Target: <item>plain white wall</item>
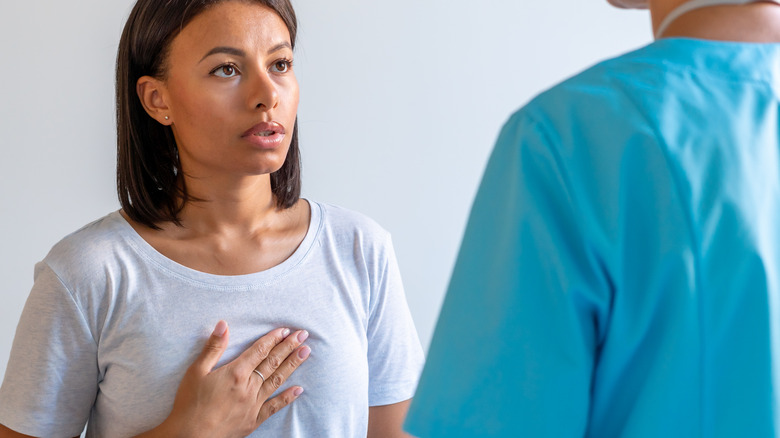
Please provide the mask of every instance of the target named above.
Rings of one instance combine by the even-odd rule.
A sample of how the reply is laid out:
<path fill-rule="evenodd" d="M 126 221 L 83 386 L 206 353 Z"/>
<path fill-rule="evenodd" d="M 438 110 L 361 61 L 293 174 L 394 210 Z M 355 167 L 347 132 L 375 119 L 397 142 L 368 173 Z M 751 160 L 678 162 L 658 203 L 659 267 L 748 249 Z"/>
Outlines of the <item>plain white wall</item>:
<path fill-rule="evenodd" d="M 538 92 L 596 62 L 650 42 L 649 17 L 646 12 L 614 10 L 603 0 L 479 0 L 399 0 L 391 2 L 347 0 L 293 0 L 299 16 L 300 31 L 295 66 L 301 87 L 299 124 L 304 165 L 304 195 L 364 212 L 392 232 L 410 306 L 424 347 L 429 343 L 472 200 L 492 144 L 508 115 Z M 115 144 L 113 74 L 116 44 L 133 0 L 83 0 L 77 3 L 54 0 L 23 1 L 0 4 L 0 51 L 3 61 L 0 71 L 0 279 L 0 376 L 4 373 L 17 321 L 32 283 L 33 267 L 56 241 L 83 225 L 118 207 L 114 188 Z"/>

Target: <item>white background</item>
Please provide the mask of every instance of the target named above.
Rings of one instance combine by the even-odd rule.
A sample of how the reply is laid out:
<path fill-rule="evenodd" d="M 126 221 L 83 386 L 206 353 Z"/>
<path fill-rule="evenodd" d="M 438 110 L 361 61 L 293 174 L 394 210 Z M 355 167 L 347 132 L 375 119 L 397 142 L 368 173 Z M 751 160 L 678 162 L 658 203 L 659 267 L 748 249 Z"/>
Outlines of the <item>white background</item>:
<path fill-rule="evenodd" d="M 304 166 L 304 196 L 337 204 L 368 214 L 392 233 L 407 296 L 423 344 L 427 349 L 475 191 L 494 140 L 509 114 L 542 90 L 596 62 L 649 43 L 651 36 L 648 12 L 615 10 L 603 0 L 479 0 L 398 0 L 390 2 L 347 0 L 294 0 L 300 27 L 295 67 L 301 88 L 299 124 Z M 17 321 L 32 283 L 33 267 L 59 238 L 119 207 L 115 195 L 114 61 L 119 34 L 131 7 L 132 0 L 82 0 L 74 3 L 57 0 L 3 1 L 0 5 L 0 284 L 0 375 L 4 374 Z"/>

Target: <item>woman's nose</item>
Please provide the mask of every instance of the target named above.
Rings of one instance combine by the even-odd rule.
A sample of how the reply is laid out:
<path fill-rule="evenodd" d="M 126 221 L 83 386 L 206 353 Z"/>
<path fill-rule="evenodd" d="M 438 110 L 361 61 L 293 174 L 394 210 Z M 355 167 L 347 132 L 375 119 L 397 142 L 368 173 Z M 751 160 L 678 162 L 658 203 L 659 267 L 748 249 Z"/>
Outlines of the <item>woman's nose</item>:
<path fill-rule="evenodd" d="M 249 106 L 254 109 L 258 109 L 269 110 L 275 108 L 279 102 L 279 94 L 276 85 L 265 71 L 255 74 L 251 81 L 251 92 L 249 95 Z"/>

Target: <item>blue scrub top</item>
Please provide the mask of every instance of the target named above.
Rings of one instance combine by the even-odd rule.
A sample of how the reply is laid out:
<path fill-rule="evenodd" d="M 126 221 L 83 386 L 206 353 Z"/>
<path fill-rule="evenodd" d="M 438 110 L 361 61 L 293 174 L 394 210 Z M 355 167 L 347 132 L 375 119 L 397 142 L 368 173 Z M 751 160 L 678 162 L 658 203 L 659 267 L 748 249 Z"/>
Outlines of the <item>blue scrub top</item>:
<path fill-rule="evenodd" d="M 768 437 L 777 434 L 780 405 L 780 167 L 778 96 L 780 91 L 780 45 L 733 43 L 666 38 L 634 52 L 600 64 L 542 94 L 512 116 L 502 130 L 477 195 L 418 390 L 406 422 L 409 433 L 421 437 L 531 436 L 536 437 Z"/>

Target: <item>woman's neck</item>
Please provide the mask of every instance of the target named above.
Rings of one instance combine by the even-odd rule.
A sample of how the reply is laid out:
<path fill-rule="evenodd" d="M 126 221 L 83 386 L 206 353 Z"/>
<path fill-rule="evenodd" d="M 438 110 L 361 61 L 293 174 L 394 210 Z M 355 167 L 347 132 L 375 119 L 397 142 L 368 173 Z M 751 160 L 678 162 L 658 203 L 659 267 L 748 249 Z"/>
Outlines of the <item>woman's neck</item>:
<path fill-rule="evenodd" d="M 780 42 L 780 5 L 766 2 L 761 2 L 742 5 L 726 5 L 714 6 L 693 10 L 681 16 L 669 25 L 659 38 L 678 37 L 683 37 L 725 41 L 767 43 Z M 654 31 L 656 31 L 668 14 L 685 1 L 680 0 L 658 1 L 651 1 L 650 7 Z"/>
<path fill-rule="evenodd" d="M 187 178 L 186 185 L 188 194 L 198 201 L 189 201 L 182 210 L 179 217 L 182 225 L 189 233 L 207 234 L 235 229 L 250 231 L 269 227 L 277 211 L 276 200 L 272 192 L 269 174 L 255 177 L 226 181 L 210 179 L 199 179 Z"/>
<path fill-rule="evenodd" d="M 147 243 L 164 256 L 182 265 L 199 271 L 217 275 L 240 275 L 263 271 L 281 263 L 292 255 L 306 236 L 310 219 L 310 208 L 307 202 L 299 202 L 287 209 L 278 209 L 270 187 L 270 181 L 229 185 L 208 179 L 187 181 L 187 192 L 201 200 L 188 202 L 180 214 L 181 227 L 171 222 L 158 224 L 162 229 L 156 230 L 146 227 L 126 218 L 130 224 Z"/>

